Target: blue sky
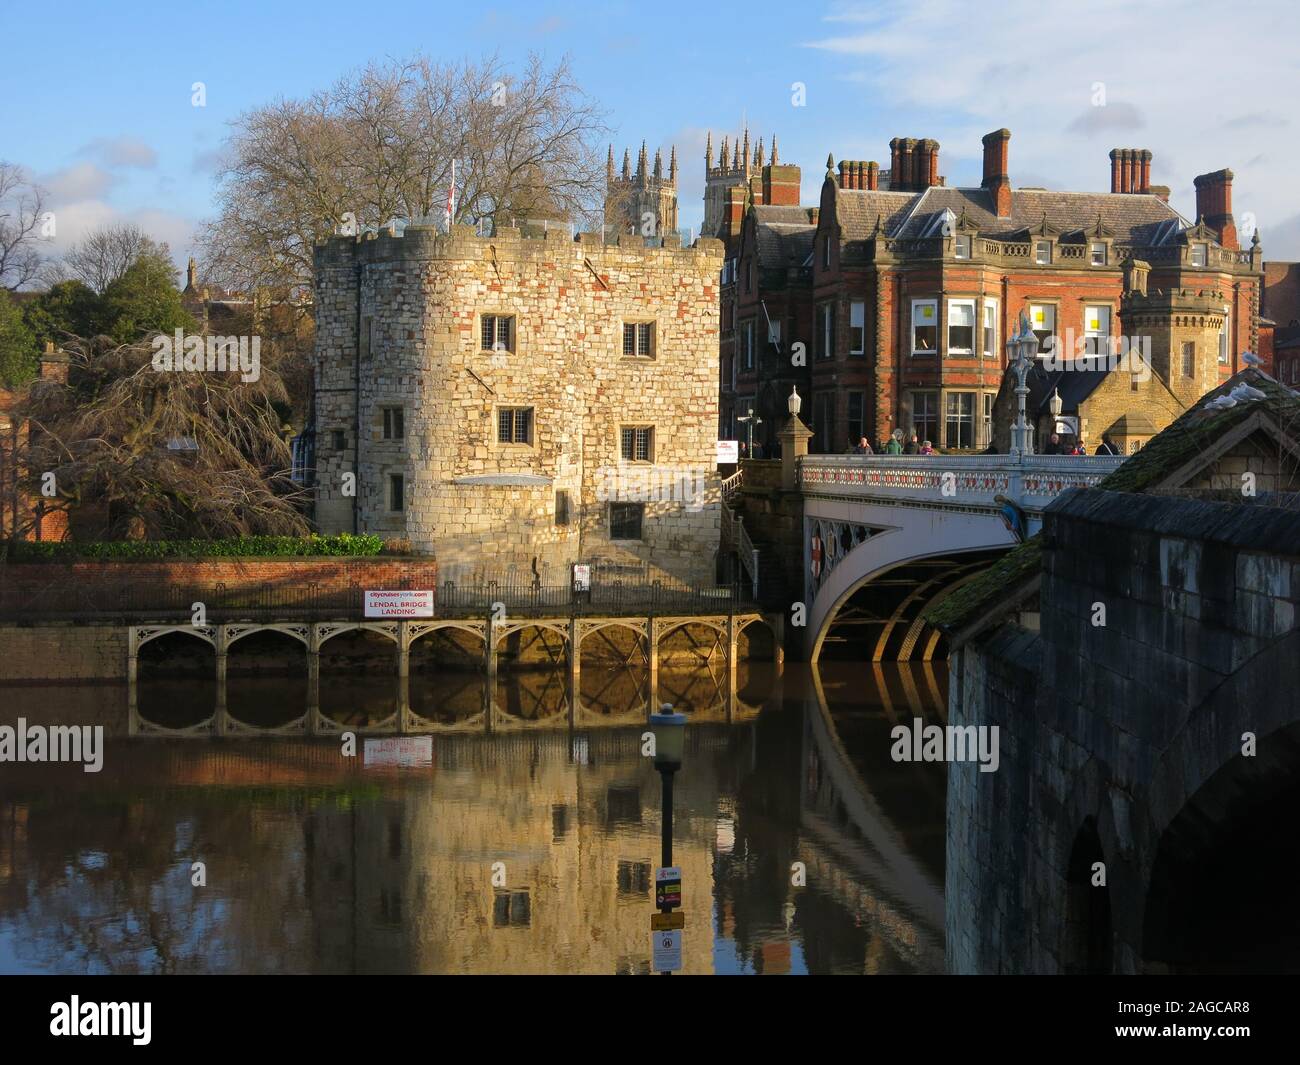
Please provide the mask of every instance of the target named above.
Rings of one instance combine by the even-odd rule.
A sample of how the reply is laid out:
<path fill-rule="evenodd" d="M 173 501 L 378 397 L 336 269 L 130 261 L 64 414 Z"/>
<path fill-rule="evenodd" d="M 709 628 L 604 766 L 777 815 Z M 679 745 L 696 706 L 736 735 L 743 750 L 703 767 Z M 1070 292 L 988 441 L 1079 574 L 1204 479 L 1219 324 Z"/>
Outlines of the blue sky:
<path fill-rule="evenodd" d="M 64 3 L 32 21 L 30 46 L 11 50 L 0 70 L 0 158 L 25 166 L 49 190 L 62 246 L 95 224 L 130 219 L 170 243 L 179 261 L 187 255 L 192 227 L 215 212 L 213 166 L 232 118 L 275 97 L 306 95 L 368 60 L 422 52 L 446 60 L 495 52 L 512 64 L 536 49 L 552 60 L 568 53 L 580 82 L 608 111 L 616 148 L 676 144 L 682 166 L 680 213 L 683 227 L 699 224 L 705 130 L 734 135 L 747 117 L 753 138 L 779 136 L 782 159 L 803 165 L 805 203 L 815 203 L 827 156 L 887 161 L 892 136 L 932 137 L 941 143 L 940 170 L 951 184 L 978 184 L 981 134 L 1003 126 L 1011 128 L 1010 167 L 1014 184 L 1103 191 L 1109 187 L 1109 148 L 1138 146 L 1154 152 L 1152 181 L 1172 186 L 1175 207 L 1194 213 L 1193 176 L 1226 166 L 1235 170 L 1235 212 L 1255 216 L 1268 259 L 1300 259 L 1300 144 L 1293 104 L 1300 86 L 1300 13 L 1293 0 L 1268 0 L 1231 6 L 1199 0 L 1100 0 L 1086 4 L 1007 0 L 994 6 L 931 0 L 919 3 L 689 4 L 494 2 L 471 6 L 373 0 L 369 3 L 123 3 Z M 207 107 L 191 107 L 191 84 L 206 83 Z M 806 107 L 792 105 L 794 83 L 806 86 Z"/>

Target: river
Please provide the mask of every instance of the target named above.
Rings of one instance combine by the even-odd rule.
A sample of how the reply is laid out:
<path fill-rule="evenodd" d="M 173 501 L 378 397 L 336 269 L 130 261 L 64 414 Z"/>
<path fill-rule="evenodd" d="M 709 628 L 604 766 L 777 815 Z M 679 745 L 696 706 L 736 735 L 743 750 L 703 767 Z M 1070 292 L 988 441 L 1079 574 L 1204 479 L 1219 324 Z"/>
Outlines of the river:
<path fill-rule="evenodd" d="M 563 670 L 526 670 L 500 675 L 488 715 L 481 673 L 413 674 L 400 735 L 367 736 L 365 729 L 396 730 L 394 686 L 376 678 L 322 678 L 320 720 L 303 722 L 304 683 L 292 678 L 231 678 L 225 715 L 213 718 L 214 685 L 200 680 L 142 680 L 134 708 L 123 685 L 0 687 L 0 724 L 103 726 L 102 771 L 88 774 L 81 765 L 0 763 L 0 973 L 649 973 L 650 925 L 660 838 L 660 779 L 642 748 L 647 698 L 645 675 L 624 667 L 583 669 L 580 713 L 570 712 Z M 891 761 L 889 729 L 916 716 L 941 723 L 946 679 L 940 667 L 838 662 L 819 667 L 740 664 L 736 702 L 728 706 L 725 678 L 707 666 L 662 670 L 658 695 L 691 717 L 673 817 L 674 859 L 683 877 L 684 973 L 886 973 L 939 971 L 943 964 L 944 765 Z M 355 756 L 345 753 L 347 730 L 358 730 Z"/>

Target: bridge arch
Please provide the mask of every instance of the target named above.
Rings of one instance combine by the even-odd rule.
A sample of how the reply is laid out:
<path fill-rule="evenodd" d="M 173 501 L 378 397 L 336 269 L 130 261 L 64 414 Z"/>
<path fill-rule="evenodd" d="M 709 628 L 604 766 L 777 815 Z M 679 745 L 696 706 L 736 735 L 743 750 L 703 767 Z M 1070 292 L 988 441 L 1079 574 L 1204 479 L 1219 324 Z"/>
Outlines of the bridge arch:
<path fill-rule="evenodd" d="M 1149 856 L 1138 917 L 1141 964 L 1156 971 L 1171 969 L 1269 971 L 1300 945 L 1300 925 L 1292 918 L 1284 923 L 1292 902 L 1275 889 L 1300 875 L 1300 857 L 1290 848 L 1276 846 L 1276 811 L 1291 809 L 1300 798 L 1300 705 L 1289 696 L 1300 683 L 1300 630 L 1295 629 L 1271 641 L 1221 683 L 1190 713 L 1155 767 L 1146 805 L 1145 851 Z M 1251 921 L 1232 920 L 1246 899 Z M 1247 732 L 1254 737 L 1253 755 L 1243 753 Z M 1182 945 L 1184 953 L 1174 954 L 1174 941 Z"/>
<path fill-rule="evenodd" d="M 855 545 L 824 577 L 812 596 L 808 614 L 807 643 L 809 659 L 814 662 L 819 658 L 829 629 L 836 616 L 855 592 L 893 570 L 910 563 L 1010 550 L 1017 542 L 997 514 L 985 513 L 924 511 L 919 508 L 900 508 L 906 513 L 893 515 L 894 526 L 875 533 Z M 811 563 L 809 559 L 808 582 L 812 593 Z M 975 560 L 955 563 L 964 568 Z"/>

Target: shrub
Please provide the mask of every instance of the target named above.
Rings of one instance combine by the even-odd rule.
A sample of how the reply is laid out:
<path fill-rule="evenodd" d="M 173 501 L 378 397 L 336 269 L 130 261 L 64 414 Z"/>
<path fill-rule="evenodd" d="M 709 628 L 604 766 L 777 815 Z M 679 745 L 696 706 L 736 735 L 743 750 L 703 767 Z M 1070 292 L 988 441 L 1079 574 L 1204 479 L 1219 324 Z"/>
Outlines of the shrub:
<path fill-rule="evenodd" d="M 8 559 L 13 562 L 44 562 L 90 560 L 121 561 L 150 561 L 168 559 L 287 557 L 321 557 L 334 556 L 369 557 L 378 555 L 384 545 L 383 538 L 373 535 L 340 534 L 332 536 L 311 535 L 306 537 L 260 536 L 206 540 L 195 539 L 166 541 L 130 540 L 95 542 L 58 541 L 20 542 L 9 545 Z"/>

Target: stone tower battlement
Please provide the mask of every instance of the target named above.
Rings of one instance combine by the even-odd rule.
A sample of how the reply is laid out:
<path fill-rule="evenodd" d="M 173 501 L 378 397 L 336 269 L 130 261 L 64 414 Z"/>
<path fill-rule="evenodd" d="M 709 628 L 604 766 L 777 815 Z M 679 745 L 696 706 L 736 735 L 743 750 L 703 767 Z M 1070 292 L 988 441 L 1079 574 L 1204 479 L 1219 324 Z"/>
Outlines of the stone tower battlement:
<path fill-rule="evenodd" d="M 509 228 L 487 238 L 464 226 L 445 233 L 423 225 L 328 240 L 315 247 L 316 520 L 322 531 L 365 531 L 410 540 L 413 550 L 435 554 L 448 573 L 472 570 L 566 584 L 570 564 L 582 562 L 630 565 L 686 581 L 711 582 L 720 524 L 716 454 L 720 241 L 705 239 L 686 249 L 672 236 L 656 247 L 631 234 L 605 244 L 598 235 L 553 230 L 532 237 Z"/>

